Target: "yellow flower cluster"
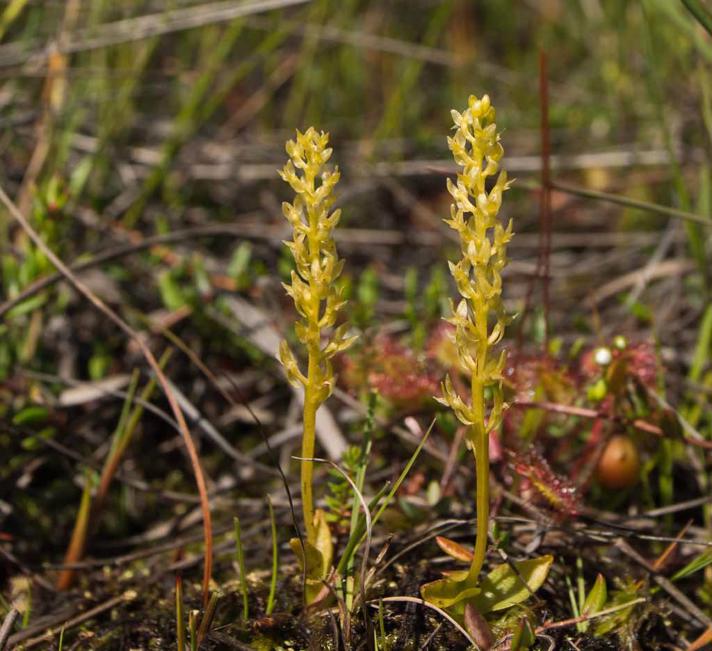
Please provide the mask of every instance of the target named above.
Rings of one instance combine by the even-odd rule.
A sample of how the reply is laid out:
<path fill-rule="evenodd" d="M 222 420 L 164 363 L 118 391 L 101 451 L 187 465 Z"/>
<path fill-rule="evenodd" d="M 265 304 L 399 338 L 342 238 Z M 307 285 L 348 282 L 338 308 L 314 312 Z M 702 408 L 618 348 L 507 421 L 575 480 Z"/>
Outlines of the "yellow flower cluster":
<path fill-rule="evenodd" d="M 292 299 L 302 320 L 295 325 L 295 333 L 310 355 L 314 354 L 319 360 L 311 378 L 300 372 L 294 356 L 285 341 L 281 343 L 280 358 L 291 382 L 318 389 L 314 398 L 321 404 L 333 391 L 333 372 L 329 359 L 352 344 L 353 338 L 346 337 L 346 325 L 336 328 L 327 343 L 322 347 L 322 330 L 334 326 L 339 311 L 344 304 L 341 291 L 335 282 L 343 269 L 343 260 L 339 260 L 333 237 L 333 231 L 340 219 L 341 210 L 329 211 L 334 202 L 333 190 L 340 177 L 338 168 L 326 172 L 323 168 L 331 157 L 332 149 L 327 147 L 329 135 L 310 128 L 304 133 L 297 132 L 296 140 L 287 142 L 286 150 L 290 157 L 280 174 L 297 194 L 293 203 L 283 202 L 283 214 L 293 228 L 293 240 L 285 243 L 292 252 L 296 268 L 291 275 L 291 284 L 284 284 L 285 289 Z"/>
<path fill-rule="evenodd" d="M 488 193 L 486 186 L 487 178 L 497 174 L 503 153 L 495 123 L 495 110 L 486 94 L 480 99 L 470 96 L 467 109 L 462 113 L 451 111 L 457 133 L 447 141 L 455 160 L 462 167 L 455 184 L 448 178 L 447 187 L 454 200 L 451 206 L 451 218 L 444 221 L 459 234 L 462 256 L 458 263 L 449 262 L 450 270 L 462 299 L 453 310 L 453 316 L 448 320 L 456 327 L 455 338 L 460 365 L 485 386 L 500 383 L 505 359 L 504 351 L 494 359 L 489 350 L 502 339 L 506 322 L 501 296 L 502 283 L 501 272 L 507 262 L 506 246 L 512 236 L 511 219 L 505 229 L 498 218 L 503 192 L 509 187 L 506 171 L 502 170 Z M 454 390 L 448 377 L 443 387 L 444 402 L 452 408 L 460 421 L 469 426 L 475 425 L 482 417 L 473 401 L 469 406 Z M 501 393 L 495 392 L 495 404 L 487 424 L 487 430 L 497 428 L 501 412 Z"/>

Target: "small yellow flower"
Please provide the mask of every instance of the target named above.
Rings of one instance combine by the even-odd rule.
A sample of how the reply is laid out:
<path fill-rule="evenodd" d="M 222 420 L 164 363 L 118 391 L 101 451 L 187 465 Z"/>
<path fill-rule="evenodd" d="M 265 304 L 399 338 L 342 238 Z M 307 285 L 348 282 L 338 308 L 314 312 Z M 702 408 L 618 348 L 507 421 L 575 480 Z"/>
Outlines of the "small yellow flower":
<path fill-rule="evenodd" d="M 458 262 L 449 262 L 450 270 L 462 299 L 452 310 L 452 315 L 448 320 L 455 328 L 454 338 L 461 367 L 467 370 L 484 386 L 500 386 L 505 359 L 504 353 L 493 358 L 491 350 L 502 339 L 507 321 L 501 298 L 502 284 L 501 271 L 507 263 L 506 247 L 512 236 L 511 219 L 505 228 L 498 218 L 503 193 L 509 186 L 506 171 L 499 171 L 503 151 L 495 123 L 495 110 L 486 94 L 480 99 L 470 95 L 467 109 L 462 113 L 452 111 L 456 134 L 448 140 L 448 145 L 461 169 L 455 183 L 448 178 L 447 187 L 455 202 L 451 206 L 451 217 L 444 221 L 459 234 L 462 257 Z M 450 405 L 464 424 L 472 425 L 472 415 L 462 399 L 453 393 L 451 382 L 443 385 L 444 402 Z M 487 192 L 487 178 L 499 173 L 494 184 Z M 491 418 L 486 429 L 494 429 L 500 424 Z M 501 400 L 501 393 L 495 391 L 495 400 Z"/>

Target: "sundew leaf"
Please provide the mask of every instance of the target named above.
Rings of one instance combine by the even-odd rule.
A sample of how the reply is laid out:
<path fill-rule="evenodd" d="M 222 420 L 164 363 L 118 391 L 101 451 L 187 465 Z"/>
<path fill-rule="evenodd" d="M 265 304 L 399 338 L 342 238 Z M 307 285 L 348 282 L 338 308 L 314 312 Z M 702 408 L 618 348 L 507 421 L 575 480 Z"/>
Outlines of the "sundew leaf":
<path fill-rule="evenodd" d="M 480 582 L 481 593 L 475 598 L 475 605 L 481 613 L 503 610 L 524 601 L 544 583 L 553 562 L 553 556 L 547 555 L 538 558 L 514 562 L 513 567 L 508 564 L 499 565 Z"/>

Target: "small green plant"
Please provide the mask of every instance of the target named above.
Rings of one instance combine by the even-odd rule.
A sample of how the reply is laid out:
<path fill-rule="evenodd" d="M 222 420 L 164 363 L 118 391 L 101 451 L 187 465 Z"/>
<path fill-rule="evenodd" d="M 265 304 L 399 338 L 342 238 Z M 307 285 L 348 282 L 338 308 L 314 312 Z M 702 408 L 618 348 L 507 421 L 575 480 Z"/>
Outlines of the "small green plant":
<path fill-rule="evenodd" d="M 86 472 L 86 480 L 69 545 L 65 553 L 65 564 L 70 565 L 81 561 L 88 540 L 98 524 L 109 493 L 109 489 L 140 423 L 144 410 L 143 405 L 150 400 L 156 387 L 156 380 L 151 378 L 140 394 L 140 400 L 132 406 L 138 386 L 139 373 L 135 370 L 132 376 L 118 423 L 112 436 L 111 445 L 107 454 L 100 474 L 95 478 L 92 472 Z M 75 580 L 76 570 L 69 566 L 59 573 L 56 585 L 59 590 L 68 590 Z M 159 360 L 159 367 L 164 368 L 172 354 L 168 349 Z M 32 412 L 24 410 L 24 421 L 30 416 Z M 94 483 L 97 487 L 94 493 Z"/>
<path fill-rule="evenodd" d="M 49 292 L 39 292 L 14 305 L 3 318 L 0 327 L 0 378 L 4 379 L 11 371 L 16 362 L 26 364 L 35 357 L 39 349 L 46 316 L 44 308 L 50 304 L 54 309 L 67 300 L 63 295 L 51 304 Z M 52 272 L 52 266 L 46 255 L 33 244 L 25 235 L 19 234 L 10 239 L 10 235 L 4 233 L 0 223 L 0 241 L 13 244 L 11 253 L 0 255 L 0 295 L 8 299 L 17 299 L 34 281 Z M 52 176 L 36 193 L 33 200 L 31 212 L 33 223 L 45 242 L 57 249 L 67 237 L 61 227 L 66 221 L 62 218 L 69 197 L 63 184 L 58 176 Z"/>
<path fill-rule="evenodd" d="M 421 586 L 423 599 L 445 609 L 462 623 L 478 615 L 507 608 L 524 600 L 543 583 L 553 560 L 551 556 L 498 566 L 480 581 L 480 574 L 486 557 L 489 520 L 489 432 L 500 428 L 502 417 L 502 376 L 506 352 L 496 353 L 493 348 L 502 340 L 507 320 L 502 303 L 502 270 L 507 263 L 506 246 L 512 236 L 511 220 L 505 229 L 498 217 L 504 191 L 509 187 L 506 171 L 500 171 L 493 186 L 487 191 L 487 179 L 498 173 L 503 152 L 495 121 L 495 111 L 486 94 L 481 100 L 471 95 L 464 113 L 452 111 L 456 134 L 447 141 L 456 162 L 461 168 L 455 184 L 448 178 L 447 187 L 454 200 L 447 224 L 458 233 L 462 255 L 458 262 L 448 264 L 461 298 L 457 305 L 452 304 L 452 315 L 448 320 L 455 328 L 454 338 L 460 365 L 470 375 L 470 394 L 468 402 L 456 392 L 448 375 L 442 387 L 443 397 L 438 400 L 451 408 L 457 417 L 467 428 L 467 441 L 475 456 L 477 529 L 474 552 L 468 556 L 469 570 L 449 573 L 445 578 Z M 454 557 L 463 560 L 462 553 Z"/>
<path fill-rule="evenodd" d="M 332 393 L 335 378 L 331 360 L 338 353 L 347 349 L 356 338 L 347 336 L 347 325 L 342 325 L 332 330 L 326 339 L 323 334 L 335 325 L 339 311 L 345 303 L 341 290 L 336 282 L 343 268 L 343 261 L 338 258 L 333 232 L 340 218 L 340 210 L 329 212 L 334 202 L 333 190 L 339 178 L 338 168 L 331 170 L 324 169 L 332 154 L 332 149 L 327 147 L 329 136 L 310 127 L 305 133 L 296 133 L 296 139 L 287 142 L 286 150 L 290 158 L 279 174 L 297 194 L 293 203 L 283 203 L 283 213 L 293 228 L 293 238 L 287 245 L 293 256 L 295 268 L 291 273 L 291 282 L 283 284 L 301 319 L 295 324 L 296 337 L 305 348 L 308 360 L 306 374 L 302 373 L 295 357 L 286 341 L 281 342 L 279 358 L 291 383 L 304 388 L 301 487 L 304 525 L 306 533 L 303 549 L 300 540 L 291 540 L 291 545 L 299 557 L 306 575 L 306 601 L 311 604 L 323 589 L 322 582 L 330 569 L 332 554 L 331 534 L 323 511 L 313 509 L 313 460 L 315 447 L 316 415 L 318 408 Z"/>

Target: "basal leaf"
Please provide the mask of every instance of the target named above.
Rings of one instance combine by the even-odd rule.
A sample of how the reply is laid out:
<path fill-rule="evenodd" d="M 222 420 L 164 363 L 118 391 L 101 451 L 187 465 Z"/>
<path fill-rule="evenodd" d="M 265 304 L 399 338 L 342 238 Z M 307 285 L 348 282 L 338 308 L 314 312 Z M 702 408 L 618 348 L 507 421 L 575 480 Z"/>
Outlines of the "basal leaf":
<path fill-rule="evenodd" d="M 517 571 L 508 564 L 503 564 L 498 566 L 484 578 L 480 584 L 481 592 L 475 599 L 475 604 L 481 613 L 503 610 L 524 601 L 544 583 L 553 562 L 553 556 L 546 555 L 541 557 L 512 563 Z"/>
<path fill-rule="evenodd" d="M 463 617 L 464 625 L 476 643 L 478 648 L 482 650 L 488 650 L 493 647 L 495 640 L 493 633 L 489 624 L 482 614 L 478 612 L 472 602 L 468 602 L 464 607 Z"/>
<path fill-rule="evenodd" d="M 421 587 L 421 594 L 424 600 L 432 604 L 441 608 L 448 608 L 465 600 L 473 598 L 479 594 L 480 590 L 475 581 L 471 583 L 465 581 L 468 571 L 452 572 L 449 576 L 426 584 Z"/>
<path fill-rule="evenodd" d="M 331 533 L 325 512 L 321 509 L 316 509 L 314 516 L 316 531 L 315 547 L 319 551 L 321 559 L 321 574 L 319 578 L 325 578 L 328 574 L 331 567 L 333 556 L 333 542 Z"/>
<path fill-rule="evenodd" d="M 304 538 L 303 543 L 297 538 L 292 538 L 289 544 L 298 559 L 302 571 L 305 572 L 307 579 L 321 579 L 323 575 L 323 560 L 322 553 L 313 545 Z"/>
<path fill-rule="evenodd" d="M 314 546 L 305 539 L 303 540 L 304 548 L 298 538 L 292 538 L 290 541 L 290 546 L 297 557 L 302 571 L 306 573 L 305 588 L 305 604 L 310 605 L 319 599 L 324 587 L 323 581 L 326 577 L 324 570 L 324 559 L 321 551 Z"/>

